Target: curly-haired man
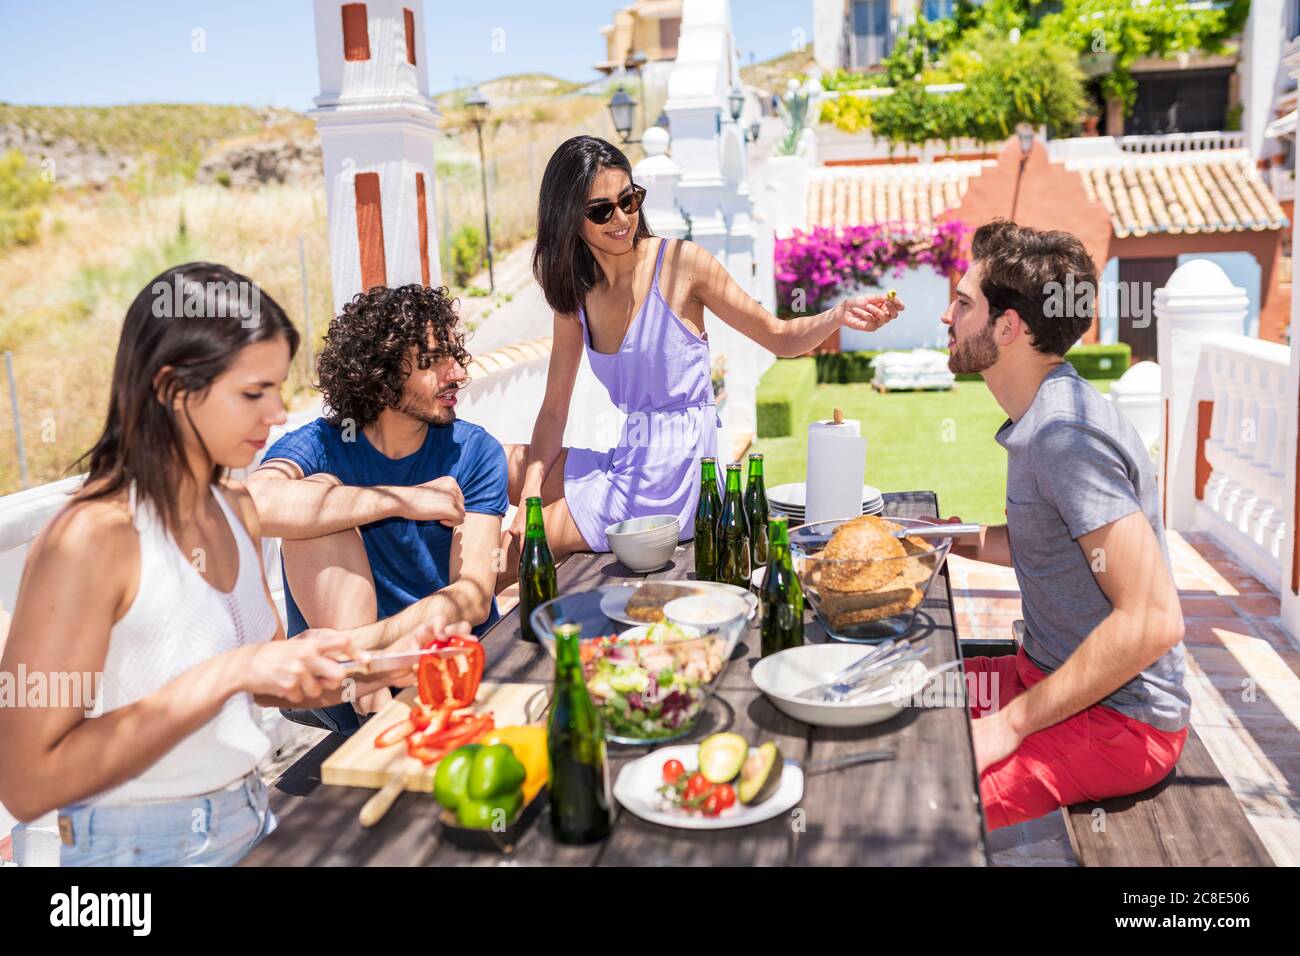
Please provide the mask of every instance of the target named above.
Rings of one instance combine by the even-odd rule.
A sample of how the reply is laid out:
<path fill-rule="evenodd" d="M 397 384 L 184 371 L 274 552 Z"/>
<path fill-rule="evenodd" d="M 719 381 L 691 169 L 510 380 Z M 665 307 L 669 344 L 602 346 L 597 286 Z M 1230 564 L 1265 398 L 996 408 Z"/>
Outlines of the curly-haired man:
<path fill-rule="evenodd" d="M 277 440 L 247 483 L 268 536 L 281 536 L 289 636 L 310 628 L 349 629 L 354 647 L 384 648 L 425 623 L 468 621 L 478 634 L 499 617 L 493 597 L 502 518 L 507 510 L 508 473 L 503 447 L 481 427 L 456 418 L 455 408 L 470 359 L 455 309 L 445 290 L 409 285 L 397 288 L 377 287 L 355 297 L 331 323 L 317 367 L 327 414 Z M 349 704 L 312 712 L 318 722 L 345 735 L 357 730 L 362 715 L 378 710 L 390 697 L 386 689 Z"/>
<path fill-rule="evenodd" d="M 979 228 L 972 239 L 972 262 L 942 320 L 949 329 L 949 367 L 955 373 L 979 373 L 1008 417 L 994 437 L 1008 452 L 1005 525 L 988 528 L 979 549 L 955 548 L 954 553 L 1013 567 L 1021 590 L 1024 620 L 1016 623 L 1022 639 L 1016 656 L 966 658 L 967 681 L 982 686 L 972 731 L 982 799 L 990 828 L 1014 824 L 1071 804 L 1139 792 L 1166 777 L 1180 756 L 1187 734 L 1191 698 L 1184 686 L 1183 620 L 1169 562 L 1153 464 L 1133 425 L 1072 368 L 1063 356 L 1091 325 L 1097 279 L 1095 265 L 1078 238 L 1064 231 L 1043 232 L 997 220 Z"/>

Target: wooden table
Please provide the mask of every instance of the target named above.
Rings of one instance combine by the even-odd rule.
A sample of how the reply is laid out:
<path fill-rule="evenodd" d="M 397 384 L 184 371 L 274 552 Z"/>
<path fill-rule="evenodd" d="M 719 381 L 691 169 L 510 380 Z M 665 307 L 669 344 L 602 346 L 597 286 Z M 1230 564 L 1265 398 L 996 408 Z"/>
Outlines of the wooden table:
<path fill-rule="evenodd" d="M 440 841 L 432 797 L 410 792 L 401 795 L 383 820 L 368 831 L 357 823 L 357 813 L 374 791 L 321 785 L 319 765 L 343 740 L 336 735 L 325 740 L 286 771 L 272 789 L 271 805 L 281 824 L 241 865 L 498 865 L 508 859 L 521 865 L 984 865 L 989 861 L 966 707 L 907 708 L 887 723 L 856 730 L 816 728 L 791 720 L 776 710 L 755 687 L 748 673 L 758 658 L 758 629 L 747 630 L 690 742 L 727 728 L 756 741 L 775 740 L 783 754 L 808 762 L 874 749 L 895 749 L 897 760 L 808 776 L 801 805 L 789 814 L 752 827 L 700 833 L 650 824 L 619 808 L 611 837 L 589 847 L 565 847 L 552 839 L 546 813 L 531 826 L 511 856 L 466 851 Z M 546 649 L 518 638 L 518 612 L 514 609 L 483 637 L 489 679 L 550 684 L 555 666 Z M 628 579 L 678 579 L 694 569 L 691 543 L 679 547 L 669 568 L 648 576 L 631 573 L 610 554 L 574 554 L 558 568 L 561 594 Z M 928 665 L 956 659 L 959 650 L 946 568 L 919 611 L 919 625 L 931 631 Z M 885 514 L 906 517 L 938 514 L 933 492 L 886 493 Z M 611 780 L 624 764 L 652 748 L 609 745 Z M 810 612 L 804 628 L 807 640 L 828 640 Z"/>

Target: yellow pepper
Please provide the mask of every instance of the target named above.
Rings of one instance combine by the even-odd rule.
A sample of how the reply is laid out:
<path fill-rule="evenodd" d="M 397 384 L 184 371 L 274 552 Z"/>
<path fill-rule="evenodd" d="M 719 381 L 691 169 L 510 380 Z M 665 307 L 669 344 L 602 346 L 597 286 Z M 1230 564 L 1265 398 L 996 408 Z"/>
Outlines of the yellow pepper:
<path fill-rule="evenodd" d="M 508 745 L 527 770 L 522 792 L 525 802 L 529 802 L 548 781 L 548 770 L 547 733 L 544 725 L 510 726 L 497 728 L 479 741 L 484 745 L 503 744 Z"/>

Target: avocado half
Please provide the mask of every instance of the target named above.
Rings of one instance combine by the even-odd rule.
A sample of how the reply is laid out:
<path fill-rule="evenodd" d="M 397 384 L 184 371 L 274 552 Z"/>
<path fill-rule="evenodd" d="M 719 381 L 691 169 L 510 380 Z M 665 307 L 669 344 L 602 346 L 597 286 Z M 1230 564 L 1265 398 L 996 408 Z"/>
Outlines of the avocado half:
<path fill-rule="evenodd" d="M 710 783 L 719 784 L 730 782 L 740 774 L 749 754 L 749 744 L 743 736 L 735 733 L 718 733 L 708 737 L 701 742 L 699 750 L 699 770 Z"/>
<path fill-rule="evenodd" d="M 767 742 L 758 747 L 756 751 L 745 760 L 737 790 L 738 799 L 743 804 L 756 804 L 770 797 L 776 790 L 780 780 L 784 763 L 779 749 L 775 743 Z"/>

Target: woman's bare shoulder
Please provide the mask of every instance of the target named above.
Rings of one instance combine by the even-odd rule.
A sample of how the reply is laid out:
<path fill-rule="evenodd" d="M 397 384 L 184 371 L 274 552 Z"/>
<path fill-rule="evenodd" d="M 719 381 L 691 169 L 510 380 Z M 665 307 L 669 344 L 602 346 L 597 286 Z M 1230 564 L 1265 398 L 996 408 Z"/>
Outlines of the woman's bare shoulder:
<path fill-rule="evenodd" d="M 109 569 L 120 566 L 120 560 L 136 551 L 138 537 L 125 493 L 101 498 L 73 498 L 58 511 L 32 543 L 29 560 L 53 560 L 72 565 Z"/>

